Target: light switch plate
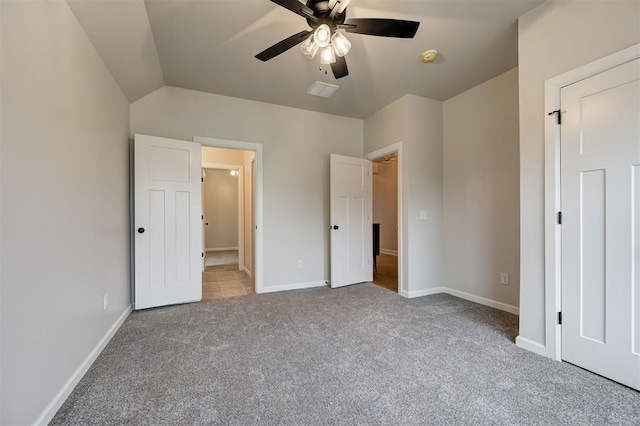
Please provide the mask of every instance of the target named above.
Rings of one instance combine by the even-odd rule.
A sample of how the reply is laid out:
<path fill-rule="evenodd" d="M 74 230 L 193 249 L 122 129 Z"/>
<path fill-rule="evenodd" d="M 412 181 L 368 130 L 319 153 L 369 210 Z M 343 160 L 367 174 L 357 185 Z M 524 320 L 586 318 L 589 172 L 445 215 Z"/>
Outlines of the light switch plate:
<path fill-rule="evenodd" d="M 420 220 L 428 220 L 428 212 L 426 211 L 420 211 Z"/>

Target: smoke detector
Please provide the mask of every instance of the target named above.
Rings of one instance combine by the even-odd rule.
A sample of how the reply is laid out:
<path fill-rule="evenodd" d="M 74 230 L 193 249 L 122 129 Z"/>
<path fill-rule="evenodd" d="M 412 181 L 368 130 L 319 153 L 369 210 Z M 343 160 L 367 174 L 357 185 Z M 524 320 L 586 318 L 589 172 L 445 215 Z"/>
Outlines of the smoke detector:
<path fill-rule="evenodd" d="M 438 51 L 433 49 L 432 49 L 425 52 L 421 55 L 421 61 L 424 63 L 431 63 L 435 61 L 437 59 L 438 55 Z"/>

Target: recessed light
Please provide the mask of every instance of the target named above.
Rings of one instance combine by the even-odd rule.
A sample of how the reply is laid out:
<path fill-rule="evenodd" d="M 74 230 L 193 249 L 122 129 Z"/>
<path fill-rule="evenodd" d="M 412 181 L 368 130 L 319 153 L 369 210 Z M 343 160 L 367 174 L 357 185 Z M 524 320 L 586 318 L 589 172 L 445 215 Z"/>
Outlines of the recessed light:
<path fill-rule="evenodd" d="M 424 63 L 431 63 L 435 61 L 437 59 L 438 55 L 438 51 L 433 49 L 425 52 L 421 55 L 421 61 Z"/>
<path fill-rule="evenodd" d="M 324 98 L 328 98 L 339 89 L 339 86 L 327 83 L 319 82 L 317 81 L 311 85 L 307 92 L 307 94 Z"/>

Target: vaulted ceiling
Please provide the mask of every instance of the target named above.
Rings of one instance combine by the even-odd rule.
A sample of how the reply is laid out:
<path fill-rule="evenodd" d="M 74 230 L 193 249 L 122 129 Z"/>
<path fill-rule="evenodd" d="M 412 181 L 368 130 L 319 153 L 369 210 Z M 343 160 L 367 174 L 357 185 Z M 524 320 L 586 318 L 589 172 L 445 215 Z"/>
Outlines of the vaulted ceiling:
<path fill-rule="evenodd" d="M 303 18 L 267 0 L 67 0 L 74 13 L 128 99 L 132 102 L 165 85 L 260 101 L 357 118 L 364 118 L 407 93 L 439 100 L 445 100 L 517 66 L 517 18 L 543 1 L 536 0 L 352 0 L 347 10 L 347 17 L 388 18 L 420 21 L 420 27 L 414 39 L 402 39 L 346 34 L 353 47 L 346 57 L 350 75 L 336 81 L 330 69 L 322 69 L 317 59 L 309 61 L 296 47 L 267 62 L 256 60 L 255 55 L 275 43 L 309 27 Z M 305 94 L 314 81 L 336 84 L 341 87 L 329 100 Z M 428 49 L 437 49 L 441 55 L 433 64 L 423 64 L 419 56 Z"/>

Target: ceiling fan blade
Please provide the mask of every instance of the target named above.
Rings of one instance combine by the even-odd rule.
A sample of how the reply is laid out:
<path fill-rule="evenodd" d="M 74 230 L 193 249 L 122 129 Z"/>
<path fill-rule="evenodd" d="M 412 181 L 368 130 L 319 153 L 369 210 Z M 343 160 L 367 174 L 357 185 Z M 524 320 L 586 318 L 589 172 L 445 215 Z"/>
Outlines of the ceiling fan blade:
<path fill-rule="evenodd" d="M 419 22 L 412 21 L 388 19 L 370 18 L 355 18 L 351 19 L 347 19 L 345 23 L 346 27 L 345 32 L 377 36 L 404 38 L 414 38 L 420 24 Z M 355 28 L 350 26 L 355 24 Z"/>
<path fill-rule="evenodd" d="M 302 31 L 294 35 L 277 43 L 256 55 L 254 57 L 262 61 L 267 61 L 281 54 L 302 42 L 313 32 L 310 31 Z"/>
<path fill-rule="evenodd" d="M 303 3 L 297 0 L 270 0 L 273 2 L 299 15 L 310 19 L 316 23 L 318 19 L 314 15 L 314 11 Z"/>
<path fill-rule="evenodd" d="M 348 75 L 348 70 L 346 62 L 346 59 L 343 57 L 338 57 L 340 56 L 336 57 L 336 62 L 335 62 L 331 64 L 331 68 L 336 79 L 339 79 Z"/>

